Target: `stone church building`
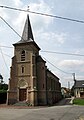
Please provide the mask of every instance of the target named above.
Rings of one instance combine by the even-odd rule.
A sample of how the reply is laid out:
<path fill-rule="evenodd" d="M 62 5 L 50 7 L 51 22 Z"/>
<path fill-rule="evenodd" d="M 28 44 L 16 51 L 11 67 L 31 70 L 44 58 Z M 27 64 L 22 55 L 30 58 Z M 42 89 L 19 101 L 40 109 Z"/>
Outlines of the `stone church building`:
<path fill-rule="evenodd" d="M 21 101 L 27 102 L 35 106 L 36 105 L 46 105 L 50 104 L 51 105 L 57 102 L 61 99 L 61 85 L 59 81 L 59 78 L 52 73 L 52 72 L 47 69 L 46 63 L 43 59 L 39 54 L 40 49 L 39 47 L 34 40 L 34 39 L 30 22 L 29 17 L 29 15 L 27 15 L 27 17 L 24 28 L 21 40 L 18 42 L 14 44 L 13 43 L 14 49 L 14 55 L 12 59 L 12 64 L 10 68 L 10 75 L 9 86 L 7 94 L 7 104 L 14 104 Z"/>

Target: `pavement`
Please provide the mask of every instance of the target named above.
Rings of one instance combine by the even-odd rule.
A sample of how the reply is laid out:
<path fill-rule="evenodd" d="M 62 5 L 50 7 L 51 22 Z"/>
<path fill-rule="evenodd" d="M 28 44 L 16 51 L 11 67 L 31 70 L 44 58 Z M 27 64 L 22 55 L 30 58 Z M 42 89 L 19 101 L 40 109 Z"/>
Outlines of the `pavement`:
<path fill-rule="evenodd" d="M 21 109 L 29 109 L 38 108 L 36 109 L 40 108 L 44 108 L 49 106 L 26 106 L 22 105 L 24 106 L 12 105 L 0 104 L 0 108 L 8 108 Z M 62 99 L 62 100 L 55 104 L 53 105 L 55 106 L 59 106 L 72 105 L 72 102 L 73 98 L 66 98 Z M 51 107 L 52 107 L 52 106 L 51 105 Z"/>
<path fill-rule="evenodd" d="M 41 106 L 35 107 L 30 107 L 18 106 L 14 106 L 0 105 L 0 120 L 84 120 L 84 106 L 73 105 L 71 104 L 72 98 L 66 98 L 62 100 L 58 103 L 57 104 L 57 105 L 49 107 L 48 106 L 46 107 L 42 106 L 44 107 Z M 28 109 L 31 108 L 33 109 Z"/>
<path fill-rule="evenodd" d="M 40 107 L 36 109 L 37 108 L 30 109 L 26 109 L 22 108 L 24 109 L 20 109 L 14 108 L 16 109 L 11 108 L 7 108 L 3 107 L 5 108 L 0 108 L 0 120 L 84 120 L 84 106 L 67 105 L 66 105 L 61 105 L 63 106 L 56 106 L 41 108 Z"/>

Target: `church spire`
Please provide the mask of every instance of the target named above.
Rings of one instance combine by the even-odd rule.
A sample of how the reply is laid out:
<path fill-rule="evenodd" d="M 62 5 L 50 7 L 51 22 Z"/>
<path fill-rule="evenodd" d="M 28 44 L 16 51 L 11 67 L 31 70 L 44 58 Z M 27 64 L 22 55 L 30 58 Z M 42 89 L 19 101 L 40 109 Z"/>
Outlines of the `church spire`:
<path fill-rule="evenodd" d="M 31 26 L 29 16 L 28 14 L 27 17 L 24 28 L 22 35 L 22 39 L 20 40 L 25 41 L 33 40 L 34 42 L 34 39 Z"/>
<path fill-rule="evenodd" d="M 22 35 L 21 40 L 14 44 L 13 43 L 14 46 L 22 44 L 32 44 L 39 50 L 40 50 L 39 46 L 38 46 L 34 40 L 34 39 L 31 26 L 29 16 L 28 14 L 27 17 L 23 31 Z"/>

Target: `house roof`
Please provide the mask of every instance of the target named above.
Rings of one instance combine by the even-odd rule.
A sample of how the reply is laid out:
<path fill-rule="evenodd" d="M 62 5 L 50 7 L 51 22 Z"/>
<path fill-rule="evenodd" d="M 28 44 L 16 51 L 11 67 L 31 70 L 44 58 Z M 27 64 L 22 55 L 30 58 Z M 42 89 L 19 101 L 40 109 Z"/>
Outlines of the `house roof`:
<path fill-rule="evenodd" d="M 60 89 L 67 91 L 65 92 L 69 92 L 71 90 L 69 88 L 63 87 Z"/>
<path fill-rule="evenodd" d="M 84 88 L 84 80 L 78 80 L 80 81 L 75 80 L 74 88 Z"/>

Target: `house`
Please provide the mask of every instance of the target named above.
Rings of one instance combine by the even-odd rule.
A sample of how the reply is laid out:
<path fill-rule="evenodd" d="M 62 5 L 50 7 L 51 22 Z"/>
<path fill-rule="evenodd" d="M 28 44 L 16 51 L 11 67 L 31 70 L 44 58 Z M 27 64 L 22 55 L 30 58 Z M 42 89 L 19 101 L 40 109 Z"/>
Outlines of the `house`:
<path fill-rule="evenodd" d="M 66 98 L 71 96 L 71 90 L 69 88 L 63 87 L 61 89 L 62 95 L 65 99 Z"/>
<path fill-rule="evenodd" d="M 50 71 L 47 69 L 46 62 L 39 54 L 40 49 L 39 47 L 34 40 L 34 39 L 30 22 L 29 15 L 27 15 L 27 17 L 24 28 L 21 40 L 18 42 L 14 44 L 13 43 L 14 49 L 14 55 L 12 59 L 12 64 L 10 68 L 10 74 L 9 87 L 7 95 L 7 104 L 14 104 L 21 101 L 27 102 L 35 106 L 36 105 L 46 105 L 51 104 L 51 105 L 56 102 L 58 102 L 61 98 L 61 83 L 59 82 L 59 78 Z"/>
<path fill-rule="evenodd" d="M 78 80 L 80 81 L 76 80 L 75 79 L 74 86 L 74 96 L 77 98 L 84 98 L 84 80 Z"/>

